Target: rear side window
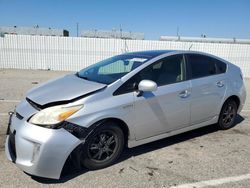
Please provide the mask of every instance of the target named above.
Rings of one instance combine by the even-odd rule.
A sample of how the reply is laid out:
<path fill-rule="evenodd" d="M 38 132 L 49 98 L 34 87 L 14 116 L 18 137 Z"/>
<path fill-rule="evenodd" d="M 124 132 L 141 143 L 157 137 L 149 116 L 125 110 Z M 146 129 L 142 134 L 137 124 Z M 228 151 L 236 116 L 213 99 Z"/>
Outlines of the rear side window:
<path fill-rule="evenodd" d="M 202 55 L 196 54 L 188 54 L 187 56 L 190 68 L 191 77 L 192 79 L 204 77 L 213 75 L 223 73 L 226 71 L 226 64 L 218 60 L 217 59 Z"/>
<path fill-rule="evenodd" d="M 227 66 L 226 65 L 225 63 L 219 60 L 215 59 L 217 71 L 218 74 L 225 73 L 226 71 Z"/>

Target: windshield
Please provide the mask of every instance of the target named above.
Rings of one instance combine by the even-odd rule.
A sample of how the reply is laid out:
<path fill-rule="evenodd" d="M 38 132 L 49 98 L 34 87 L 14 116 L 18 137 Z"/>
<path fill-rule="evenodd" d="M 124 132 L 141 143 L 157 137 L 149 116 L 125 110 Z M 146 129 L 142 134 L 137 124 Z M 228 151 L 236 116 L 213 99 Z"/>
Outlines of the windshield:
<path fill-rule="evenodd" d="M 110 84 L 119 79 L 128 73 L 141 65 L 150 59 L 151 58 L 147 56 L 135 55 L 124 54 L 126 55 L 120 55 L 112 57 L 90 66 L 84 69 L 83 69 L 77 73 L 77 76 L 84 79 L 97 82 L 106 84 Z"/>

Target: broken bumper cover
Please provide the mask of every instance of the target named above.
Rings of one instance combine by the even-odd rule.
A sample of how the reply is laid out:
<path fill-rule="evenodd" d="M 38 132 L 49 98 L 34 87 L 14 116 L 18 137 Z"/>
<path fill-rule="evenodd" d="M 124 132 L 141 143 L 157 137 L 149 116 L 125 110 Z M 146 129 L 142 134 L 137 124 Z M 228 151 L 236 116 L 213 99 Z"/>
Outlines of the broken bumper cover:
<path fill-rule="evenodd" d="M 29 123 L 25 120 L 19 120 L 14 114 L 11 119 L 10 130 L 6 140 L 5 147 L 5 152 L 8 159 L 13 162 L 21 169 L 29 174 L 42 177 L 57 179 L 59 179 L 64 165 L 66 160 L 70 154 L 82 141 L 77 138 L 63 128 L 57 129 L 50 129 L 34 125 Z"/>

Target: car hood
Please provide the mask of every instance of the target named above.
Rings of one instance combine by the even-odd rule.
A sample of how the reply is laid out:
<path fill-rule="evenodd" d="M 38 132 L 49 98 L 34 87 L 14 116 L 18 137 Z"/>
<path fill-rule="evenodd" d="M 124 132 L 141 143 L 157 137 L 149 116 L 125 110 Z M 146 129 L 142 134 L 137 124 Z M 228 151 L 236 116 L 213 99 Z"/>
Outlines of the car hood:
<path fill-rule="evenodd" d="M 80 78 L 74 74 L 70 74 L 65 76 L 58 79 L 52 80 L 37 87 L 32 89 L 27 93 L 27 97 L 28 101 L 30 101 L 41 106 L 50 104 L 51 103 L 66 103 L 79 98 L 84 97 L 84 96 L 106 87 L 106 85 L 104 84 L 99 83 L 90 81 Z"/>

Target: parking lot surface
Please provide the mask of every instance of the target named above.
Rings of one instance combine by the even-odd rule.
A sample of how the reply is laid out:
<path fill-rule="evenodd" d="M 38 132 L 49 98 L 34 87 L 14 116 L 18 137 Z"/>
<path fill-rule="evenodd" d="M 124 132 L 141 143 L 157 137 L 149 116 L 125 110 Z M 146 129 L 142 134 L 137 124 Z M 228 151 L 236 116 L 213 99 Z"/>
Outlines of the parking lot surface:
<path fill-rule="evenodd" d="M 4 151 L 4 142 L 8 119 L 7 112 L 13 110 L 18 101 L 25 97 L 25 93 L 31 88 L 47 80 L 64 75 L 69 72 L 22 70 L 12 70 L 0 69 L 0 169 L 0 187 L 177 187 L 181 188 L 194 187 L 206 187 L 213 186 L 221 188 L 236 187 L 250 187 L 250 96 L 247 97 L 246 105 L 237 120 L 237 124 L 234 128 L 224 131 L 217 130 L 214 125 L 203 128 L 148 144 L 130 149 L 126 149 L 117 163 L 107 168 L 94 171 L 80 170 L 82 171 L 73 171 L 59 180 L 55 180 L 33 177 L 23 172 L 6 159 Z M 250 95 L 250 79 L 245 79 L 248 94 Z"/>

